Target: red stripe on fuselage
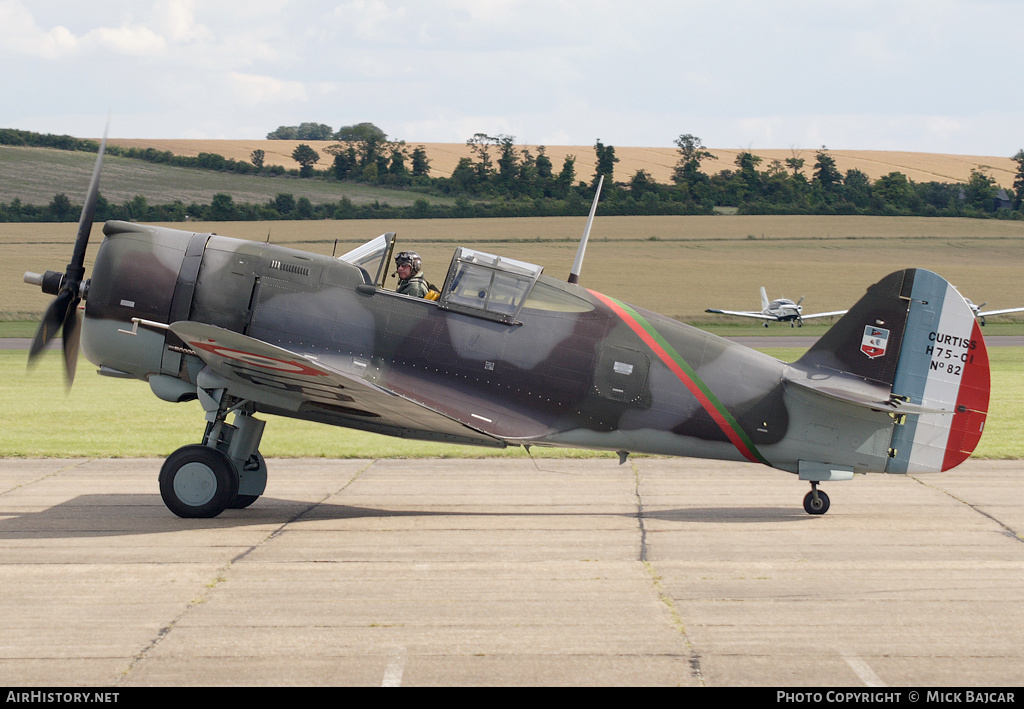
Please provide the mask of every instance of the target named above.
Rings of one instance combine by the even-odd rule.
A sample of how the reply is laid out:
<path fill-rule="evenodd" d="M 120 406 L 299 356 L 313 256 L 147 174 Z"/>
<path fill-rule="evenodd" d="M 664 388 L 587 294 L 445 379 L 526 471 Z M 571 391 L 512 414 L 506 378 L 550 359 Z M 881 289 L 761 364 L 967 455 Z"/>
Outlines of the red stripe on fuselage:
<path fill-rule="evenodd" d="M 616 302 L 607 296 L 591 290 L 589 292 L 615 312 L 680 380 L 697 400 L 742 455 L 751 462 L 760 463 L 764 462 L 752 452 L 711 400 L 665 349 L 654 338 L 649 332 Z"/>

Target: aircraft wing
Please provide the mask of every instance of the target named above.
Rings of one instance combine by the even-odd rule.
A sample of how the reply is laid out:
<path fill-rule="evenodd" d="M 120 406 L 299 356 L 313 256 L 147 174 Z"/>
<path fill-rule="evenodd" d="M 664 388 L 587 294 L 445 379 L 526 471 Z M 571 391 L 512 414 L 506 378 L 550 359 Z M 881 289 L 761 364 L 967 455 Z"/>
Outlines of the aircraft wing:
<path fill-rule="evenodd" d="M 735 311 L 716 309 L 706 309 L 706 312 L 710 313 L 723 314 L 743 317 L 747 317 L 764 320 L 775 321 L 779 319 L 776 316 L 766 315 L 760 312 L 744 311 Z"/>
<path fill-rule="evenodd" d="M 845 310 L 836 311 L 806 314 L 801 315 L 801 319 L 804 320 L 816 318 L 828 317 L 844 315 L 844 314 L 849 311 Z"/>
<path fill-rule="evenodd" d="M 171 324 L 170 328 L 219 378 L 205 377 L 215 385 L 221 383 L 237 396 L 251 400 L 268 412 L 282 411 L 301 418 L 404 437 L 479 445 L 504 446 L 502 441 L 428 407 L 369 382 L 361 376 L 370 363 L 350 357 L 328 363 L 319 358 L 301 354 L 222 328 L 195 322 L 182 321 Z M 204 376 L 200 373 L 199 383 L 202 387 Z"/>
<path fill-rule="evenodd" d="M 976 315 L 979 317 L 983 317 L 1004 314 L 1018 312 L 1024 312 L 1024 307 L 1015 307 L 1006 309 L 996 310 L 980 312 Z"/>

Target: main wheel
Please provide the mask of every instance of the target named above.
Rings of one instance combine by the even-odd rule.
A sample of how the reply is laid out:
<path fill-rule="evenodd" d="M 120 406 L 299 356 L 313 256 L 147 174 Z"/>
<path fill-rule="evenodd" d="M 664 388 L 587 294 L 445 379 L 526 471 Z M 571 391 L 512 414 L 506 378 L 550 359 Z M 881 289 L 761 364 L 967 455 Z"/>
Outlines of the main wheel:
<path fill-rule="evenodd" d="M 184 518 L 210 518 L 219 515 L 238 495 L 239 475 L 230 459 L 222 452 L 204 445 L 189 445 L 178 449 L 167 458 L 161 469 L 159 480 L 161 496 L 165 504 L 174 514 Z"/>
<path fill-rule="evenodd" d="M 825 492 L 818 490 L 816 499 L 814 492 L 808 492 L 803 501 L 803 505 L 806 512 L 813 515 L 820 515 L 826 513 L 830 505 L 830 500 Z"/>
<path fill-rule="evenodd" d="M 267 476 L 267 469 L 264 457 L 257 450 L 246 462 L 240 471 L 239 490 L 235 497 L 228 505 L 228 509 L 244 509 L 256 502 L 265 489 Z"/>
<path fill-rule="evenodd" d="M 242 509 L 246 508 L 254 503 L 259 499 L 260 495 L 246 495 L 238 494 L 227 507 L 231 509 Z"/>

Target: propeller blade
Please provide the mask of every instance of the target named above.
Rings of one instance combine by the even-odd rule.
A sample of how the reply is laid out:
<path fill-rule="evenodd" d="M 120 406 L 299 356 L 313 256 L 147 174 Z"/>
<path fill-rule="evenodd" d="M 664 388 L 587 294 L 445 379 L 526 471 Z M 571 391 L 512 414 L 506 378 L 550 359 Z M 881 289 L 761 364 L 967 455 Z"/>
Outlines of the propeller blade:
<path fill-rule="evenodd" d="M 45 312 L 31 344 L 29 354 L 29 363 L 33 361 L 57 334 L 63 326 L 72 297 L 71 292 L 63 289 L 50 304 Z"/>
<path fill-rule="evenodd" d="M 73 278 L 79 283 L 84 275 L 84 264 L 85 254 L 92 228 L 99 188 L 99 182 L 110 121 L 104 132 L 103 138 L 100 144 L 94 169 L 80 218 L 72 259 L 68 266 L 68 275 Z"/>
<path fill-rule="evenodd" d="M 82 286 L 85 273 L 85 255 L 92 228 L 99 191 L 99 182 L 109 127 L 109 118 L 99 147 L 94 168 L 82 210 L 71 259 L 62 278 L 58 272 L 48 272 L 43 275 L 28 273 L 24 276 L 27 282 L 42 286 L 44 291 L 50 293 L 56 292 L 56 296 L 46 309 L 30 347 L 29 358 L 30 365 L 62 329 L 66 379 L 68 387 L 73 383 L 79 350 L 80 332 L 78 305 L 81 301 Z"/>
<path fill-rule="evenodd" d="M 69 389 L 73 384 L 78 356 L 80 336 L 81 331 L 77 303 L 69 309 L 64 320 L 62 333 L 63 337 L 63 347 L 65 362 L 66 383 Z"/>

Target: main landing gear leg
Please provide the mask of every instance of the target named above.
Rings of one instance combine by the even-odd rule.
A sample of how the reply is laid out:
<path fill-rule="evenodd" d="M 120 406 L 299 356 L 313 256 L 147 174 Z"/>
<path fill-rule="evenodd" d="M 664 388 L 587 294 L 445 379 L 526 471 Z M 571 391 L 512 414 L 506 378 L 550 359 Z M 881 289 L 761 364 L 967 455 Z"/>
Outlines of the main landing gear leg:
<path fill-rule="evenodd" d="M 231 398 L 222 390 L 212 392 L 200 390 L 200 399 L 207 411 L 208 421 L 202 444 L 184 446 L 170 455 L 162 466 L 159 478 L 161 496 L 166 506 L 176 515 L 186 518 L 208 518 L 218 516 L 225 508 L 239 509 L 252 505 L 265 490 L 267 475 L 266 462 L 258 450 L 265 423 L 253 417 L 253 407 L 247 402 Z M 234 413 L 233 424 L 227 424 L 227 413 Z"/>
<path fill-rule="evenodd" d="M 817 489 L 817 482 L 811 481 L 811 491 L 805 497 L 803 501 L 803 505 L 806 512 L 813 515 L 821 515 L 826 513 L 830 505 L 830 500 L 826 493 Z"/>

